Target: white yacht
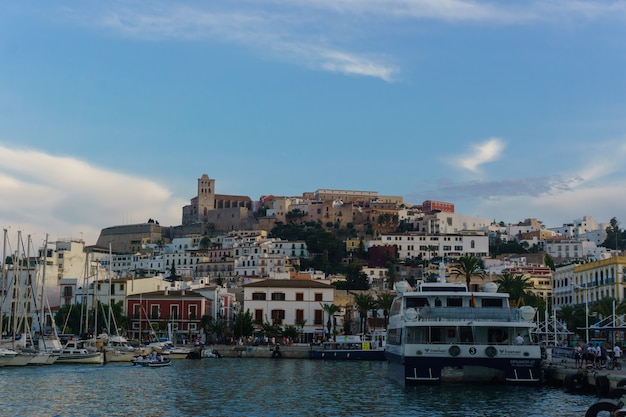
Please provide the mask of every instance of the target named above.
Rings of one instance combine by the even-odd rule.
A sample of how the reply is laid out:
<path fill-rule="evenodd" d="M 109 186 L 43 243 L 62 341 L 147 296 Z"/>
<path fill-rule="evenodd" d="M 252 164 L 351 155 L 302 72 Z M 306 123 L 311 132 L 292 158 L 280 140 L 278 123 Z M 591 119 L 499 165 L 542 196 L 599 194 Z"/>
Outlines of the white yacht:
<path fill-rule="evenodd" d="M 497 284 L 487 283 L 481 292 L 469 292 L 465 284 L 444 282 L 434 283 L 422 283 L 415 291 L 405 282 L 398 283 L 396 287 L 398 294 L 391 307 L 386 346 L 386 356 L 389 362 L 390 377 L 404 384 L 474 381 L 521 383 L 538 383 L 541 378 L 541 347 L 531 340 L 531 331 L 535 326 L 533 319 L 536 311 L 533 307 L 510 308 L 508 293 L 497 293 Z"/>

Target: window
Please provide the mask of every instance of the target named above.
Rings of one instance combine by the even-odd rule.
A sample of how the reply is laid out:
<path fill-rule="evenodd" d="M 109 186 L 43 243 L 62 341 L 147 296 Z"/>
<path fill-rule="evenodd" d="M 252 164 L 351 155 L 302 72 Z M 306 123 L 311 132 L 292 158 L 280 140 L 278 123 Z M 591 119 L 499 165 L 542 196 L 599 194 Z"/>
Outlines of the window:
<path fill-rule="evenodd" d="M 254 316 L 255 321 L 259 323 L 263 323 L 263 309 L 255 309 Z"/>
<path fill-rule="evenodd" d="M 285 310 L 279 309 L 275 309 L 277 310 L 272 310 L 271 314 L 272 318 L 272 322 L 276 324 L 281 325 L 285 317 Z"/>
<path fill-rule="evenodd" d="M 298 292 L 300 293 L 296 293 L 296 301 L 304 301 L 304 293 Z"/>
<path fill-rule="evenodd" d="M 257 292 L 252 294 L 252 300 L 266 300 L 266 294 L 264 293 Z"/>
<path fill-rule="evenodd" d="M 321 293 L 315 293 L 314 296 L 314 300 L 317 301 L 323 301 L 323 294 Z"/>
<path fill-rule="evenodd" d="M 174 320 L 178 320 L 179 318 L 179 306 L 177 305 L 171 305 L 170 308 L 170 319 Z"/>
<path fill-rule="evenodd" d="M 280 293 L 276 292 L 271 294 L 271 300 L 276 301 L 284 301 L 285 299 L 285 293 Z"/>
<path fill-rule="evenodd" d="M 159 305 L 152 305 L 151 308 L 151 317 L 152 319 L 156 319 L 160 318 L 160 310 Z"/>
<path fill-rule="evenodd" d="M 197 320 L 197 305 L 190 305 L 189 308 L 189 317 L 187 317 L 191 320 Z"/>
<path fill-rule="evenodd" d="M 322 325 L 323 323 L 323 310 L 319 309 L 315 309 L 317 310 L 314 310 L 314 324 L 317 325 Z"/>
<path fill-rule="evenodd" d="M 298 324 L 303 322 L 304 320 L 304 310 L 302 309 L 296 309 L 295 314 L 295 324 Z"/>

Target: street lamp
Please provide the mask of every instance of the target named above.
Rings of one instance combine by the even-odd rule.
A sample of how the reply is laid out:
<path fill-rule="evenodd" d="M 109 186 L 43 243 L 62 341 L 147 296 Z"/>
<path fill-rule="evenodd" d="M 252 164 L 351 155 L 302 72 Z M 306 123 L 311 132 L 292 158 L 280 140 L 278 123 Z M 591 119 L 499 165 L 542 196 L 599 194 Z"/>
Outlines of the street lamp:
<path fill-rule="evenodd" d="M 585 292 L 585 342 L 588 343 L 589 341 L 589 316 L 588 295 L 588 291 L 587 284 L 585 284 L 584 287 L 578 286 L 574 286 L 574 290 L 579 290 L 584 288 Z"/>

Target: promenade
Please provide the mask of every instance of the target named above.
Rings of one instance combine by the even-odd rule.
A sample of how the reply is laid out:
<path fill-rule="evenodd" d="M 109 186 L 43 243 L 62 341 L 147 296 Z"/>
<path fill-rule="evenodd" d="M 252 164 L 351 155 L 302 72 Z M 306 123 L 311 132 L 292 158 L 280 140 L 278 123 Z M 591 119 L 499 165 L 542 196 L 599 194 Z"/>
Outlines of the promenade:
<path fill-rule="evenodd" d="M 548 354 L 548 358 L 544 362 L 543 366 L 545 382 L 552 385 L 565 387 L 563 388 L 570 392 L 594 392 L 601 397 L 605 396 L 609 390 L 616 388 L 619 385 L 626 384 L 626 361 L 622 357 L 622 370 L 610 369 L 603 367 L 599 369 L 593 366 L 589 366 L 583 361 L 582 368 L 577 367 L 574 359 L 569 357 L 555 356 Z"/>

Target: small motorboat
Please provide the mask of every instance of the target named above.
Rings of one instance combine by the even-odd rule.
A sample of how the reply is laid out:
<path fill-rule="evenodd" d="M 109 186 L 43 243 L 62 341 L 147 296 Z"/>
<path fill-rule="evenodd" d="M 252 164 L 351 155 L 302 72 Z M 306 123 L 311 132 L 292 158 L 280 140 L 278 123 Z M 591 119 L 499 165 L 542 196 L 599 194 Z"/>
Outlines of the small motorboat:
<path fill-rule="evenodd" d="M 132 360 L 132 364 L 145 367 L 160 367 L 169 366 L 171 363 L 171 359 L 167 358 L 149 358 L 151 357 L 145 358 L 139 357 Z"/>

